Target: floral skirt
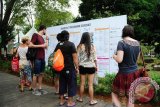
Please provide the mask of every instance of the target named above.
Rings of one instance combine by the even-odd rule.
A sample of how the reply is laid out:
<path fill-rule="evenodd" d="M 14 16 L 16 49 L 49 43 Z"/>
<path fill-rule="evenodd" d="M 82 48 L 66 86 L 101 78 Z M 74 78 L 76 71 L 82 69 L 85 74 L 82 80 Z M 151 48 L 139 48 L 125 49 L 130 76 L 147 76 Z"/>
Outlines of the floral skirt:
<path fill-rule="evenodd" d="M 32 71 L 30 66 L 29 65 L 25 65 L 20 71 L 20 83 L 21 83 L 25 84 L 26 82 L 30 84 L 31 84 L 32 80 Z"/>
<path fill-rule="evenodd" d="M 132 82 L 136 79 L 140 77 L 140 73 L 138 70 L 132 73 L 127 74 L 123 74 L 119 72 L 117 74 L 113 82 L 112 91 L 114 93 L 121 97 L 125 97 L 124 96 L 128 97 L 129 93 L 130 86 Z"/>

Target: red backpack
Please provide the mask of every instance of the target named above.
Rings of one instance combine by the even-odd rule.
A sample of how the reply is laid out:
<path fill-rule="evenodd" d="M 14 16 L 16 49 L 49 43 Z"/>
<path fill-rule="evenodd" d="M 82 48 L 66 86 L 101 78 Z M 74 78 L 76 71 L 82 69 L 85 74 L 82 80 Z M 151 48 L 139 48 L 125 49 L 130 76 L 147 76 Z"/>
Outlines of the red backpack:
<path fill-rule="evenodd" d="M 19 61 L 18 57 L 13 57 L 12 61 L 11 62 L 12 71 L 15 72 L 17 72 L 18 74 L 19 70 Z"/>

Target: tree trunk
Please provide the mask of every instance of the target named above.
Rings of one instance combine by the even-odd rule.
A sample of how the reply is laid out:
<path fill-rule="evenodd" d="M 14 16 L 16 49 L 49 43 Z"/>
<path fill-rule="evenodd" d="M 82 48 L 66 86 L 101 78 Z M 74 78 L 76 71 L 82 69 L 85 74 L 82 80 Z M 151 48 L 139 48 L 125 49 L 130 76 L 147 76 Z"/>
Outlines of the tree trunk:
<path fill-rule="evenodd" d="M 1 43 L 1 48 L 6 47 L 7 40 L 6 42 L 7 37 L 6 39 L 8 27 L 9 26 L 8 22 L 10 18 L 10 16 L 12 12 L 12 10 L 16 1 L 17 0 L 9 0 L 11 1 L 7 4 L 5 13 L 4 14 L 4 18 L 2 13 L 0 16 L 0 27 L 1 25 L 0 29 L 0 33 L 2 42 Z M 1 6 L 1 11 L 3 14 L 3 0 L 0 0 Z"/>
<path fill-rule="evenodd" d="M 3 17 L 3 0 L 0 0 L 0 24 L 1 24 Z"/>
<path fill-rule="evenodd" d="M 3 13 L 3 0 L 0 0 L 0 26 L 2 26 Z M 1 27 L 0 29 L 0 37 L 2 41 L 1 32 Z M 0 49 L 0 56 L 2 54 L 1 49 L 1 48 Z M 0 42 L 0 47 L 1 47 L 1 41 Z"/>

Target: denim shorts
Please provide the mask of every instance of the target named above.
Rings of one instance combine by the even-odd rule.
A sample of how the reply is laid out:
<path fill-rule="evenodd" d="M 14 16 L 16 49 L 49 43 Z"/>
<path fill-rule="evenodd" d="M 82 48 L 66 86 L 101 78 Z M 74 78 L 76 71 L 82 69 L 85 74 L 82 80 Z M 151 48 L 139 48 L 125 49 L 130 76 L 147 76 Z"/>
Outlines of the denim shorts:
<path fill-rule="evenodd" d="M 43 73 L 45 69 L 45 60 L 37 59 L 34 61 L 34 68 L 33 75 L 37 75 L 37 76 Z"/>
<path fill-rule="evenodd" d="M 65 95 L 63 94 L 68 93 L 68 97 L 72 97 L 76 95 L 77 91 L 77 84 L 76 75 L 76 71 L 74 70 L 63 70 L 62 72 L 61 70 L 59 81 L 59 91 L 60 95 Z"/>

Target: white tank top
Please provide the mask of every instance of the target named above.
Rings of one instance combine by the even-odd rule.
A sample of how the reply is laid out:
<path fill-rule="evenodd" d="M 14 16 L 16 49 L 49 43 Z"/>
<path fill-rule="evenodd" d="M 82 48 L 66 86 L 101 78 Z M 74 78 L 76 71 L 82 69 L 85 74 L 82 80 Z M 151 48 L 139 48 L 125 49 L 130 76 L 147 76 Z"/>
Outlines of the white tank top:
<path fill-rule="evenodd" d="M 19 63 L 20 67 L 23 67 L 25 65 L 29 65 L 29 62 L 26 57 L 26 54 L 28 50 L 28 47 L 19 47 L 17 51 L 20 58 Z"/>

